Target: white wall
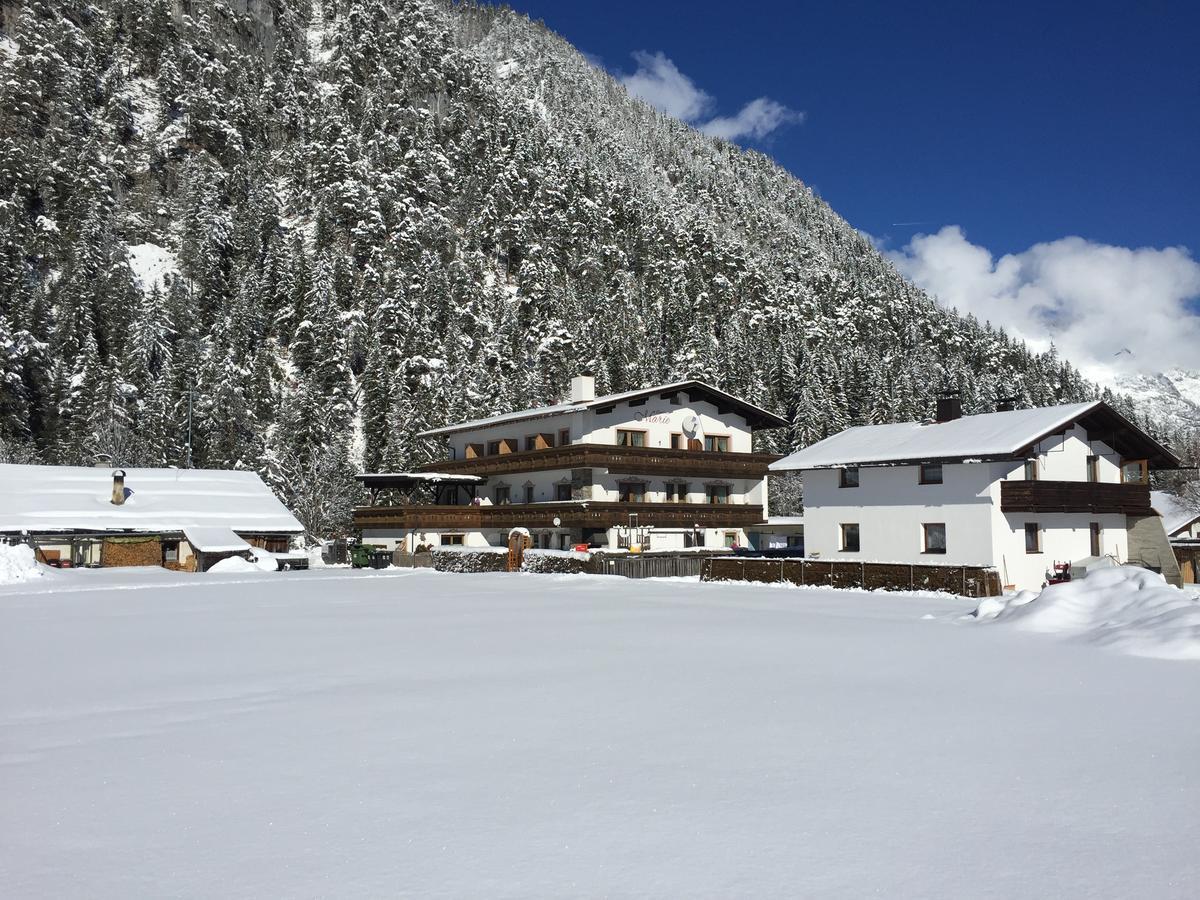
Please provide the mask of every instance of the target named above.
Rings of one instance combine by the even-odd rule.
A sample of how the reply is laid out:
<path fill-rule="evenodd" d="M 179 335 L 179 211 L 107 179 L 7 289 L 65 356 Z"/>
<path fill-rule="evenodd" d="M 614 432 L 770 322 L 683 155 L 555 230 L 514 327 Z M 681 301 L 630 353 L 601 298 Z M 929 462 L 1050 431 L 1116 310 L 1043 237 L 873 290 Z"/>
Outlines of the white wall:
<path fill-rule="evenodd" d="M 700 419 L 700 433 L 695 436 L 702 441 L 705 436 L 728 436 L 730 452 L 750 452 L 752 448 L 752 436 L 744 417 L 733 413 L 719 414 L 715 405 L 704 401 L 684 402 L 677 406 L 671 405 L 670 401 L 652 397 L 644 406 L 636 407 L 620 404 L 610 413 L 600 415 L 591 410 L 586 414 L 583 426 L 585 431 L 583 440 L 588 443 L 616 444 L 616 430 L 624 428 L 646 431 L 646 447 L 669 448 L 672 433 L 683 434 L 683 423 L 693 415 Z"/>
<path fill-rule="evenodd" d="M 943 467 L 943 485 L 920 485 L 918 466 L 868 467 L 859 468 L 859 488 L 839 488 L 839 469 L 806 470 L 803 474 L 805 555 L 826 559 L 959 565 L 992 565 L 990 482 L 994 476 L 992 464 L 948 464 Z M 922 524 L 945 523 L 947 549 L 945 554 L 924 553 Z M 860 527 L 860 552 L 842 552 L 840 548 L 840 524 L 857 523 Z"/>
<path fill-rule="evenodd" d="M 646 447 L 669 448 L 672 433 L 683 433 L 683 422 L 694 414 L 701 422 L 698 438 L 702 440 L 707 435 L 729 436 L 730 452 L 750 452 L 752 448 L 752 434 L 743 416 L 733 413 L 718 413 L 716 406 L 705 401 L 684 402 L 677 406 L 654 396 L 642 406 L 631 407 L 627 403 L 617 404 L 611 413 L 599 414 L 590 408 L 545 417 L 498 424 L 450 435 L 448 440 L 456 459 L 465 459 L 468 444 L 486 444 L 491 441 L 509 439 L 516 441 L 518 450 L 524 450 L 526 437 L 541 433 L 553 433 L 557 446 L 559 430 L 570 427 L 572 443 L 591 443 L 615 445 L 617 429 L 646 431 Z"/>
<path fill-rule="evenodd" d="M 1101 552 L 1123 562 L 1128 559 L 1128 534 L 1126 517 L 1122 514 L 1095 515 L 1078 513 L 997 513 L 995 536 L 997 551 L 996 565 L 1003 585 L 1013 585 L 1019 590 L 1039 588 L 1055 562 L 1078 563 L 1091 555 L 1090 536 L 1090 523 L 1097 522 L 1101 527 Z M 1041 531 L 1041 553 L 1029 554 L 1025 548 L 1025 526 L 1027 522 L 1037 524 Z"/>
<path fill-rule="evenodd" d="M 1098 439 L 1089 443 L 1087 432 L 1077 424 L 1064 435 L 1049 437 L 1034 448 L 1038 465 L 1038 479 L 1049 481 L 1088 481 L 1087 458 L 1091 455 L 1099 456 L 1098 473 L 1100 482 L 1117 483 L 1121 482 L 1120 455 Z M 1020 480 L 1024 477 L 1024 464 L 1017 463 L 1011 467 L 1008 477 Z"/>

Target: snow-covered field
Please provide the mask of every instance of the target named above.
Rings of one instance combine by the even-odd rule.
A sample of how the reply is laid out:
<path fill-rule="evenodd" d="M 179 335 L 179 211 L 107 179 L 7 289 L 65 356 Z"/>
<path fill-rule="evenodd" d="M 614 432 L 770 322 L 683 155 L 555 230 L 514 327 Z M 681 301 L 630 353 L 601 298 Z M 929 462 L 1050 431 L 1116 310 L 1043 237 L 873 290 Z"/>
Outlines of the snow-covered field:
<path fill-rule="evenodd" d="M 324 571 L 190 576 L 151 570 L 57 572 L 0 589 L 0 891 L 3 897 L 955 897 L 1195 897 L 1200 874 L 1200 664 L 1142 658 L 961 616 L 974 604 L 955 598 L 564 576 Z"/>

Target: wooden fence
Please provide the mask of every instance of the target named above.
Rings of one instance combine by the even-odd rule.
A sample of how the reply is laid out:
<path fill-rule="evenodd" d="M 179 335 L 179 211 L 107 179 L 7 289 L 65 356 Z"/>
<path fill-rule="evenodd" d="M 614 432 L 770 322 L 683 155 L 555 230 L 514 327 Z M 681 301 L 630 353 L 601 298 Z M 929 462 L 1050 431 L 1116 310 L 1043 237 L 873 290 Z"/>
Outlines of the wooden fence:
<path fill-rule="evenodd" d="M 745 581 L 765 583 L 787 583 L 841 588 L 878 589 L 898 591 L 925 590 L 945 591 L 968 597 L 999 596 L 1002 592 L 999 574 L 995 569 L 983 567 L 938 565 L 917 565 L 816 560 L 712 557 L 704 559 L 701 574 L 701 581 Z"/>
<path fill-rule="evenodd" d="M 591 573 L 615 575 L 631 578 L 670 577 L 689 576 L 693 577 L 701 575 L 705 558 L 695 554 L 652 556 L 633 555 L 625 556 L 611 556 L 599 554 L 591 559 Z"/>

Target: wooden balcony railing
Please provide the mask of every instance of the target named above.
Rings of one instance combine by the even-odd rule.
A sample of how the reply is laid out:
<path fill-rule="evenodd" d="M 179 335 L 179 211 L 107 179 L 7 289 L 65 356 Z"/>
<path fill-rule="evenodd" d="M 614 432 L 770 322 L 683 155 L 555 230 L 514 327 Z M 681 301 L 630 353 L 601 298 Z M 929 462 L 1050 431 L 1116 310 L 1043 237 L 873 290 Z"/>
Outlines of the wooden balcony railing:
<path fill-rule="evenodd" d="M 1005 481 L 1001 482 L 1001 512 L 1118 514 L 1151 515 L 1150 491 L 1148 485 L 1098 482 L 1050 481 Z"/>
<path fill-rule="evenodd" d="M 552 528 L 557 517 L 562 528 L 604 528 L 630 524 L 630 514 L 637 514 L 640 527 L 706 528 L 743 527 L 764 522 L 764 508 L 760 505 L 730 504 L 640 503 L 574 501 L 570 502 L 480 506 L 444 506 L 424 505 L 361 507 L 354 511 L 355 528 L 444 529 L 473 531 L 519 527 L 534 528 Z"/>
<path fill-rule="evenodd" d="M 460 460 L 443 460 L 421 466 L 419 471 L 486 476 L 561 469 L 604 468 L 613 474 L 629 474 L 700 477 L 761 479 L 767 475 L 769 464 L 780 458 L 777 454 L 694 451 L 590 444 L 574 444 L 557 447 Z"/>

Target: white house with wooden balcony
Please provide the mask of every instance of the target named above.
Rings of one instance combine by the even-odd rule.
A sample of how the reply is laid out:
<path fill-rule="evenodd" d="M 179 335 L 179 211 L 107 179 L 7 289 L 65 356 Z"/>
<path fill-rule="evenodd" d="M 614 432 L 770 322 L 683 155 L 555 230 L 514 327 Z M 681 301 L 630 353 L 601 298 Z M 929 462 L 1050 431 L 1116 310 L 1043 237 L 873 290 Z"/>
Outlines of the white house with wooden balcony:
<path fill-rule="evenodd" d="M 527 527 L 537 547 L 566 548 L 582 544 L 605 548 L 636 547 L 653 550 L 747 545 L 746 527 L 763 522 L 767 500 L 767 465 L 779 457 L 753 451 L 754 432 L 788 425 L 784 419 L 703 382 L 690 380 L 597 397 L 592 376 L 573 378 L 569 397 L 562 403 L 450 425 L 423 433 L 423 437 L 444 441 L 447 457 L 413 472 L 359 475 L 373 502 L 355 511 L 355 523 L 366 542 L 410 549 L 454 545 L 503 545 L 510 528 Z"/>
<path fill-rule="evenodd" d="M 851 428 L 771 464 L 771 471 L 802 473 L 806 554 L 823 559 L 996 567 L 1005 586 L 1020 589 L 1041 587 L 1056 564 L 1071 564 L 1075 574 L 1106 561 L 1139 563 L 1161 570 L 1168 580 L 1178 581 L 1179 572 L 1159 518 L 1150 507 L 1149 469 L 1178 467 L 1174 454 L 1101 401 L 962 417 L 958 398 L 942 397 L 935 420 Z"/>

